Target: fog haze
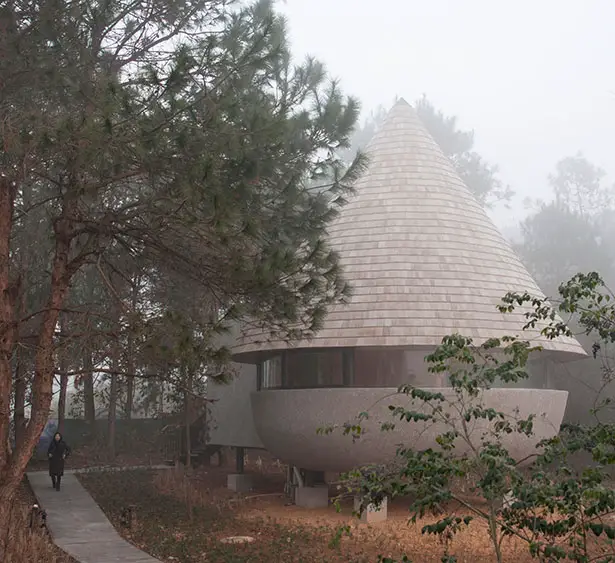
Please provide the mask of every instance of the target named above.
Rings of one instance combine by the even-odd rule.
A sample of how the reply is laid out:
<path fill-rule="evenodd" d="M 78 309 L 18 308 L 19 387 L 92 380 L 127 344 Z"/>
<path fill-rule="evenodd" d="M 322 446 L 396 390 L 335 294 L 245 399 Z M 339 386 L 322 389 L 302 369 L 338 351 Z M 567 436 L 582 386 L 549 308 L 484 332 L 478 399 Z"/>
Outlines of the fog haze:
<path fill-rule="evenodd" d="M 340 79 L 344 91 L 361 99 L 364 117 L 381 104 L 389 108 L 396 95 L 412 101 L 424 94 L 445 114 L 458 116 L 459 127 L 475 130 L 476 149 L 489 161 L 499 166 L 501 179 L 516 192 L 509 209 L 499 206 L 490 212 L 501 229 L 515 224 L 525 215 L 524 198 L 551 198 L 546 179 L 559 159 L 581 152 L 591 161 L 613 175 L 611 133 L 615 127 L 615 81 L 609 56 L 615 49 L 615 3 L 608 0 L 579 1 L 559 0 L 496 2 L 485 0 L 382 0 L 376 3 L 359 0 L 288 0 L 279 5 L 288 18 L 295 56 L 310 54 L 325 62 L 331 75 Z"/>

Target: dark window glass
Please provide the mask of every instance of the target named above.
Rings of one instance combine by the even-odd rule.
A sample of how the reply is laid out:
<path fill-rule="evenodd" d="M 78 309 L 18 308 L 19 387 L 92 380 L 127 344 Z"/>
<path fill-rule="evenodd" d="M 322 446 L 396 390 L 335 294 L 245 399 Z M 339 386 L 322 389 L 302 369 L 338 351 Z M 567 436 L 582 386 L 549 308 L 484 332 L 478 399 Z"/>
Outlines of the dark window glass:
<path fill-rule="evenodd" d="M 285 386 L 289 388 L 310 388 L 342 386 L 343 382 L 342 351 L 333 349 L 324 351 L 288 351 L 286 358 Z"/>
<path fill-rule="evenodd" d="M 366 349 L 356 348 L 354 360 L 354 386 L 361 387 L 398 387 L 402 382 L 407 381 L 406 372 L 407 372 L 404 351 L 394 349 L 386 350 Z"/>
<path fill-rule="evenodd" d="M 320 388 L 344 386 L 373 388 L 384 387 L 396 388 L 404 384 L 427 388 L 433 387 L 437 388 L 451 386 L 447 373 L 429 373 L 430 364 L 424 360 L 430 350 L 407 350 L 391 348 L 340 348 L 321 350 L 288 350 L 263 362 L 259 367 L 259 389 L 302 388 Z M 494 383 L 493 387 L 534 388 L 548 388 L 554 373 L 552 362 L 544 361 L 530 361 L 526 367 L 530 377 L 513 383 L 505 383 L 499 380 Z"/>

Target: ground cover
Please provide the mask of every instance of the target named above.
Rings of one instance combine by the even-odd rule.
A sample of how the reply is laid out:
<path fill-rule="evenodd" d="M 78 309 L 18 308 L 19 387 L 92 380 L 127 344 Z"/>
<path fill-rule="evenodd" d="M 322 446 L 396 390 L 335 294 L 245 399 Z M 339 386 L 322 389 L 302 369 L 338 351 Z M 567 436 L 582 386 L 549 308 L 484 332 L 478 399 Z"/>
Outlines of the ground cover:
<path fill-rule="evenodd" d="M 140 548 L 165 561 L 233 563 L 262 563 L 269 562 L 298 563 L 375 563 L 380 555 L 400 560 L 403 553 L 416 563 L 440 562 L 445 546 L 436 539 L 421 533 L 422 525 L 436 518 L 427 519 L 416 524 L 409 524 L 407 507 L 402 499 L 390 504 L 388 522 L 375 525 L 361 524 L 352 516 L 350 502 L 343 503 L 341 514 L 333 508 L 308 510 L 289 505 L 287 499 L 281 494 L 283 479 L 281 471 L 271 471 L 270 467 L 254 473 L 255 485 L 253 492 L 243 495 L 232 494 L 225 486 L 228 469 L 209 467 L 188 474 L 177 470 L 110 472 L 82 474 L 78 476 L 123 536 Z M 484 524 L 475 522 L 449 544 L 450 551 L 456 554 L 460 563 L 492 563 L 494 557 Z M 512 539 L 505 542 L 504 548 L 509 562 L 522 563 L 532 561 L 524 543 Z M 244 536 L 252 538 L 252 543 L 224 543 L 225 538 Z M 343 534 L 337 542 L 333 541 L 340 526 L 349 526 L 350 535 Z M 131 526 L 126 522 L 129 508 L 135 516 Z M 464 515 L 460 507 L 449 507 L 452 511 Z"/>

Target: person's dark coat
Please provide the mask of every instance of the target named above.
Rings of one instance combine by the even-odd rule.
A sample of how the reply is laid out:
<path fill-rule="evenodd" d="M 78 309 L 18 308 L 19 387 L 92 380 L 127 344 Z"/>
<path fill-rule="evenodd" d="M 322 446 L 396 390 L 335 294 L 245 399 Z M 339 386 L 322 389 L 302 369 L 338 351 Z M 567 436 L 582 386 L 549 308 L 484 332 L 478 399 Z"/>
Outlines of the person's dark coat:
<path fill-rule="evenodd" d="M 62 476 L 64 472 L 64 466 L 65 460 L 70 454 L 70 449 L 62 437 L 57 442 L 55 439 L 55 434 L 48 448 L 49 462 L 49 472 L 50 476 Z"/>

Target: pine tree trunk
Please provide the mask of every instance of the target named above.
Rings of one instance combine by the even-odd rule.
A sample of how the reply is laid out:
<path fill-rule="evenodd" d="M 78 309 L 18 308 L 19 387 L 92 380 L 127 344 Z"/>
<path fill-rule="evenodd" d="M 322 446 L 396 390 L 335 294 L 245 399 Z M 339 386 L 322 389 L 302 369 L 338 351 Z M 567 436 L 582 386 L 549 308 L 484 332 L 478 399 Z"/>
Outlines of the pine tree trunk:
<path fill-rule="evenodd" d="M 9 442 L 11 417 L 10 406 L 13 373 L 9 355 L 8 359 L 2 349 L 0 352 L 0 473 L 5 470 L 10 459 L 10 455 L 8 447 Z"/>
<path fill-rule="evenodd" d="M 66 413 L 66 404 L 68 381 L 68 373 L 69 369 L 68 362 L 68 351 L 65 344 L 60 350 L 59 355 L 60 385 L 58 404 L 58 429 L 60 433 L 64 433 Z M 60 331 L 63 336 L 66 333 L 65 326 L 65 319 L 63 315 L 60 319 Z"/>
<path fill-rule="evenodd" d="M 134 379 L 132 376 L 128 376 L 127 382 L 126 393 L 127 393 L 125 411 L 125 417 L 128 421 L 132 419 L 132 414 L 134 407 Z M 128 368 L 134 369 L 134 363 L 130 361 L 128 363 Z"/>
<path fill-rule="evenodd" d="M 185 381 L 186 387 L 184 393 L 185 427 L 185 440 L 186 460 L 185 464 L 186 468 L 191 468 L 191 433 L 192 411 L 192 398 L 191 394 L 192 380 L 191 376 L 181 378 Z"/>
<path fill-rule="evenodd" d="M 83 367 L 84 373 L 83 377 L 84 397 L 84 417 L 90 427 L 92 435 L 96 430 L 96 415 L 94 389 L 94 377 L 93 372 L 94 368 L 92 358 L 92 354 L 89 346 L 86 346 L 84 350 L 83 359 Z"/>
<path fill-rule="evenodd" d="M 132 335 L 128 336 L 127 350 L 126 369 L 128 373 L 126 383 L 126 400 L 124 410 L 125 419 L 131 420 L 132 416 L 134 397 L 134 377 L 130 374 L 133 374 L 135 369 L 135 364 L 133 354 L 134 348 Z"/>
<path fill-rule="evenodd" d="M 15 448 L 23 447 L 26 426 L 25 411 L 25 407 L 27 390 L 26 373 L 19 352 L 18 355 L 15 372 L 14 424 L 15 432 Z"/>
<path fill-rule="evenodd" d="M 10 247 L 15 191 L 8 179 L 0 174 L 0 472 L 2 472 L 9 461 L 9 444 L 11 413 L 11 399 L 13 375 L 11 360 L 13 355 L 16 335 L 15 316 L 16 299 L 14 282 L 11 278 L 10 257 Z"/>
<path fill-rule="evenodd" d="M 59 398 L 58 401 L 58 429 L 60 433 L 64 433 L 66 414 L 66 404 L 68 380 L 66 361 L 64 360 L 61 366 Z"/>
<path fill-rule="evenodd" d="M 26 427 L 25 408 L 28 382 L 27 375 L 27 365 L 24 359 L 24 353 L 23 349 L 19 347 L 15 352 L 16 359 L 14 379 L 14 416 L 15 448 L 19 448 L 23 447 Z M 24 290 L 21 292 L 20 317 L 24 317 L 26 313 L 26 296 Z M 23 263 L 20 265 L 21 271 L 25 270 Z M 23 283 L 26 283 L 24 278 Z"/>
<path fill-rule="evenodd" d="M 14 451 L 9 461 L 6 456 L 7 440 L 3 439 L 0 473 L 0 560 L 4 560 L 10 518 L 11 504 L 29 461 L 49 416 L 51 404 L 55 367 L 54 363 L 55 351 L 54 337 L 60 309 L 62 308 L 70 283 L 69 257 L 72 238 L 68 217 L 72 217 L 75 202 L 66 202 L 62 217 L 57 220 L 54 226 L 56 242 L 51 276 L 50 293 L 42 318 L 37 341 L 32 389 L 31 414 L 22 445 Z M 5 354 L 8 333 L 13 331 L 5 331 L 0 336 L 0 404 L 0 426 L 2 433 L 10 421 L 10 412 L 2 411 L 6 398 L 2 394 L 9 390 L 8 400 L 10 404 L 10 391 L 12 379 L 10 356 Z M 2 196 L 3 186 L 0 185 L 0 284 L 3 284 L 3 271 L 8 268 L 8 260 L 5 269 L 2 263 L 4 242 L 8 251 L 10 241 L 3 241 L 3 229 Z M 5 307 L 8 291 L 0 291 L 1 317 L 6 324 Z"/>
<path fill-rule="evenodd" d="M 17 488 L 11 474 L 9 444 L 11 414 L 10 409 L 13 374 L 11 360 L 14 349 L 16 332 L 15 327 L 15 303 L 10 270 L 10 247 L 15 191 L 7 177 L 0 175 L 0 561 L 5 560 L 8 529 L 13 498 Z"/>
<path fill-rule="evenodd" d="M 1 535 L 0 540 L 0 561 L 5 561 L 7 558 L 8 538 L 8 534 L 13 506 L 16 495 L 17 489 L 16 487 L 5 487 L 3 483 L 0 482 L 0 531 Z"/>
<path fill-rule="evenodd" d="M 131 420 L 134 407 L 134 376 L 136 369 L 134 356 L 135 350 L 135 341 L 132 326 L 129 330 L 127 342 L 127 363 L 126 365 L 127 377 L 125 413 L 125 419 Z M 137 309 L 139 282 L 138 278 L 134 282 L 132 287 L 131 304 L 131 314 L 135 316 Z"/>
<path fill-rule="evenodd" d="M 115 459 L 116 455 L 116 412 L 118 389 L 118 374 L 114 371 L 111 375 L 108 416 L 108 454 L 111 459 Z"/>
<path fill-rule="evenodd" d="M 109 399 L 108 418 L 108 453 L 111 460 L 115 459 L 116 455 L 116 421 L 118 390 L 118 373 L 120 370 L 120 353 L 119 330 L 119 311 L 116 309 L 116 332 L 112 346 L 111 368 L 112 372 L 111 375 Z"/>

